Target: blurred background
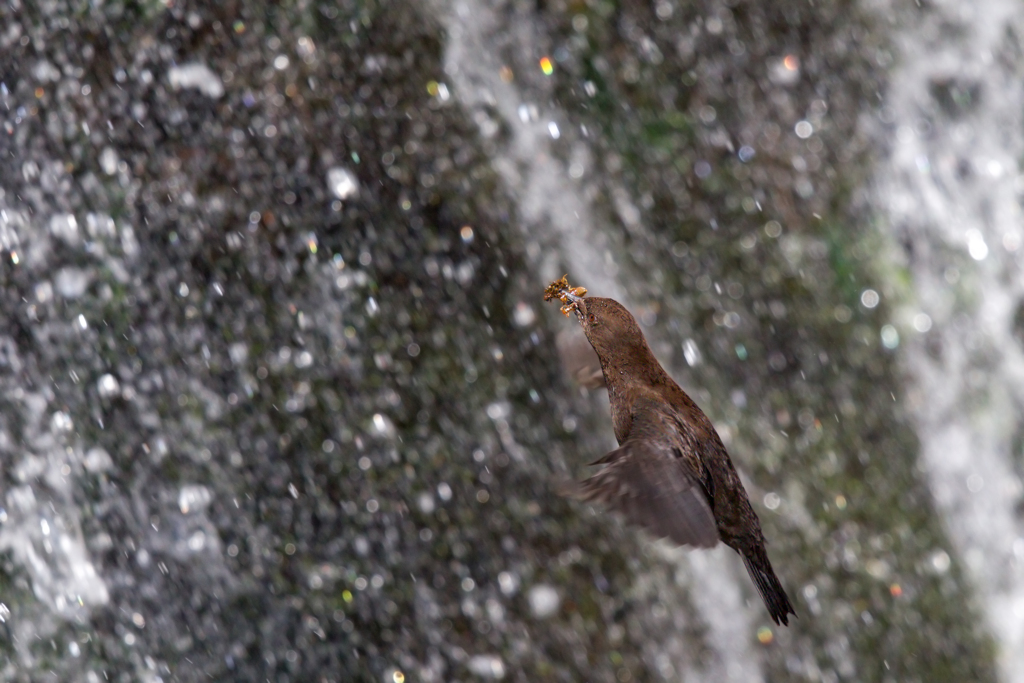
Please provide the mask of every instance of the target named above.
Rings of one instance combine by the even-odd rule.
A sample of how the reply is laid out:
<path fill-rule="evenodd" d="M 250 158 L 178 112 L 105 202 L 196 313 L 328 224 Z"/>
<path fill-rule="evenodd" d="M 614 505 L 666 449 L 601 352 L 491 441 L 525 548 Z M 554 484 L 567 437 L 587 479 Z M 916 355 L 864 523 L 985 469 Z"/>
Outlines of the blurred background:
<path fill-rule="evenodd" d="M 826 681 L 1024 681 L 1024 537 L 1021 526 L 1024 455 L 1024 294 L 1020 160 L 1024 151 L 1024 8 L 1013 2 L 790 0 L 295 0 L 281 3 L 94 0 L 13 0 L 0 9 L 0 681 Z M 544 284 L 564 273 L 594 294 L 619 298 L 636 314 L 659 358 L 712 418 L 742 472 L 799 617 L 789 628 L 775 628 L 732 551 L 686 552 L 625 528 L 619 519 L 555 495 L 558 478 L 579 475 L 614 444 L 603 391 L 578 387 L 559 354 L 576 324 L 540 301 Z"/>

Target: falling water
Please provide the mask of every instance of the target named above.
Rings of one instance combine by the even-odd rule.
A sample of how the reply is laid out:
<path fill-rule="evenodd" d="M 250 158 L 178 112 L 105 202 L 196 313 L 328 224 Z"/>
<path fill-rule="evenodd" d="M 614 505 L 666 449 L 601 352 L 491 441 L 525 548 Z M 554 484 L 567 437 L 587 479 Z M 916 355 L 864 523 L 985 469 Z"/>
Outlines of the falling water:
<path fill-rule="evenodd" d="M 454 96 L 471 114 L 485 140 L 495 140 L 499 129 L 506 126 L 511 132 L 510 139 L 500 142 L 492 162 L 516 198 L 531 257 L 541 259 L 540 278 L 553 278 L 564 264 L 601 282 L 607 296 L 623 298 L 623 288 L 615 279 L 618 269 L 612 258 L 613 239 L 600 223 L 586 197 L 584 184 L 572 180 L 565 164 L 555 156 L 550 144 L 553 137 L 579 137 L 576 131 L 564 130 L 567 118 L 550 103 L 550 91 L 523 69 L 515 81 L 510 71 L 502 71 L 503 64 L 497 56 L 504 51 L 523 56 L 523 62 L 539 52 L 533 27 L 534 19 L 526 13 L 511 32 L 500 20 L 494 7 L 477 0 L 463 0 L 440 14 L 446 18 L 447 42 L 444 60 L 446 72 L 455 84 Z M 593 171 L 585 138 L 574 144 L 578 177 Z"/>
<path fill-rule="evenodd" d="M 881 133 L 893 152 L 880 167 L 876 187 L 883 218 L 904 250 L 919 308 L 905 310 L 902 325 L 910 339 L 905 354 L 912 389 L 908 395 L 921 443 L 921 462 L 956 547 L 971 575 L 991 629 L 998 640 L 1003 680 L 1024 682 L 1024 538 L 1019 511 L 1022 499 L 1020 468 L 1024 378 L 1020 312 L 1024 293 L 1024 225 L 1020 201 L 1024 183 L 1019 164 L 1024 154 L 1024 57 L 1020 51 L 1024 14 L 1019 3 L 991 0 L 976 3 L 930 2 L 901 12 L 897 39 L 898 59 L 881 113 Z M 935 562 L 948 565 L 948 558 L 938 556 Z"/>
<path fill-rule="evenodd" d="M 0 6 L 0 157 L 0 231 L 0 680 L 570 680 L 991 680 L 992 657 L 977 629 L 960 567 L 966 567 L 1001 648 L 1005 680 L 1021 680 L 1019 474 L 1021 391 L 1018 171 L 1022 119 L 1016 9 L 1007 2 L 974 8 L 939 4 L 897 15 L 840 0 L 538 3 L 493 0 L 284 3 L 51 2 Z M 575 394 L 558 369 L 555 334 L 572 325 L 538 300 L 544 281 L 565 272 L 595 293 L 620 298 L 638 313 L 659 356 L 709 412 L 741 467 L 800 619 L 774 630 L 732 551 L 695 552 L 648 540 L 604 514 L 555 496 L 551 477 L 577 472 L 612 443 L 602 396 Z M 889 162 L 873 168 L 877 202 L 906 251 L 917 299 L 900 289 L 900 266 L 873 259 L 876 228 L 848 209 L 845 192 L 865 175 L 860 119 L 872 118 Z M 917 474 L 914 435 L 890 397 L 904 399 L 916 414 L 925 470 L 956 545 L 950 546 Z M 914 383 L 906 391 L 893 371 L 900 351 Z"/>
<path fill-rule="evenodd" d="M 617 221 L 602 215 L 589 204 L 597 185 L 586 179 L 594 170 L 585 132 L 564 129 L 567 118 L 556 106 L 530 63 L 532 56 L 542 54 L 535 17 L 526 13 L 499 21 L 495 5 L 477 0 L 460 0 L 446 13 L 445 71 L 454 81 L 454 96 L 471 112 L 485 138 L 492 137 L 500 125 L 508 128 L 512 135 L 493 153 L 493 162 L 518 201 L 528 251 L 536 257 L 543 248 L 547 253 L 538 270 L 538 281 L 552 280 L 564 265 L 585 283 L 600 283 L 595 293 L 632 303 L 627 287 L 617 279 L 619 270 L 612 256 L 619 241 L 612 237 L 620 223 L 636 223 L 639 212 L 622 187 L 615 188 Z M 685 581 L 699 614 L 708 626 L 704 644 L 716 657 L 702 670 L 686 660 L 673 662 L 676 669 L 689 671 L 691 679 L 756 681 L 763 679 L 749 636 L 753 628 L 753 610 L 744 604 L 738 581 L 736 557 L 723 548 L 694 557 L 662 547 L 658 555 L 690 575 Z M 549 142 L 564 136 L 574 138 L 568 164 L 556 157 Z M 503 75 L 501 54 L 519 56 L 516 76 Z M 504 11 L 515 15 L 516 8 L 505 5 Z M 516 28 L 507 32 L 509 23 Z"/>

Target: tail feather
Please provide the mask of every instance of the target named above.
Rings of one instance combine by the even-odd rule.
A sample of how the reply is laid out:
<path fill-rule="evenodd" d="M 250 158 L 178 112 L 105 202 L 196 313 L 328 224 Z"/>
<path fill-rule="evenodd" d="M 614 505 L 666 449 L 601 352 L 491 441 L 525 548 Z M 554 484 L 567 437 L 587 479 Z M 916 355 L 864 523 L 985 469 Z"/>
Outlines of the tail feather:
<path fill-rule="evenodd" d="M 740 552 L 749 575 L 762 598 L 773 620 L 777 624 L 788 625 L 788 614 L 797 615 L 786 593 L 772 568 L 765 549 L 761 547 L 745 548 Z"/>

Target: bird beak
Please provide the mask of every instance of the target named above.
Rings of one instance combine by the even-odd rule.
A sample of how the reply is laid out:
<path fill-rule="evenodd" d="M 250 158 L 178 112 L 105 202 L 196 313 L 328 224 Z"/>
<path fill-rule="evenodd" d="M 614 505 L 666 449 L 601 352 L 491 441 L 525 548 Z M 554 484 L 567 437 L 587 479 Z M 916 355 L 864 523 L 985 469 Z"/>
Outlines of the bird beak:
<path fill-rule="evenodd" d="M 586 304 L 583 296 L 579 296 L 571 291 L 564 292 L 562 300 L 565 304 L 562 308 L 563 312 L 568 315 L 570 311 L 574 311 L 581 325 L 583 324 L 586 318 Z"/>

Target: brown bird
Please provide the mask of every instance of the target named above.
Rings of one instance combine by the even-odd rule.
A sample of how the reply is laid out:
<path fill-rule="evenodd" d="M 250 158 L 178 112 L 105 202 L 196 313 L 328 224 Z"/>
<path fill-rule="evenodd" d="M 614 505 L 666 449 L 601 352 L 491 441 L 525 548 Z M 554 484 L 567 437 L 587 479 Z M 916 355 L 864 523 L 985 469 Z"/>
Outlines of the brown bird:
<path fill-rule="evenodd" d="M 796 613 L 769 560 L 759 520 L 725 448 L 709 419 L 658 363 L 633 317 L 621 304 L 609 298 L 584 298 L 585 288 L 570 288 L 565 277 L 545 289 L 545 300 L 561 299 L 565 315 L 575 312 L 600 361 L 610 400 L 613 426 L 619 447 L 591 464 L 604 466 L 600 471 L 578 484 L 573 494 L 582 500 L 602 502 L 624 513 L 628 521 L 682 545 L 713 548 L 720 540 L 739 553 L 774 622 L 788 625 L 788 615 Z"/>

